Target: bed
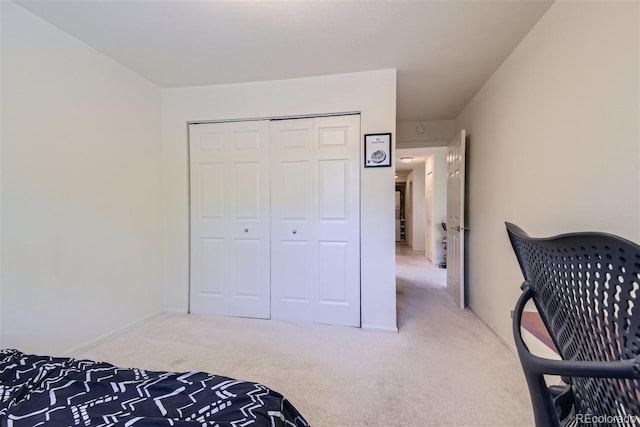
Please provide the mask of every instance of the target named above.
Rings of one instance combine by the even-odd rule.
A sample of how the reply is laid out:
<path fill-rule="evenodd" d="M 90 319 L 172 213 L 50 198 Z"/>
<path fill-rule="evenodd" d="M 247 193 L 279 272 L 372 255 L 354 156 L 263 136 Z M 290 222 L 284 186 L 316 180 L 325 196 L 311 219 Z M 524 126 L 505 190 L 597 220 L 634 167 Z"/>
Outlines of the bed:
<path fill-rule="evenodd" d="M 258 383 L 242 381 L 202 372 L 177 373 L 149 371 L 132 368 L 120 368 L 108 363 L 59 357 L 29 355 L 13 349 L 0 350 L 0 426 L 17 427 L 58 426 L 111 426 L 154 427 L 171 426 L 180 427 L 203 426 L 231 427 L 252 426 L 276 426 L 307 427 L 308 423 L 290 402 L 280 394 Z"/>

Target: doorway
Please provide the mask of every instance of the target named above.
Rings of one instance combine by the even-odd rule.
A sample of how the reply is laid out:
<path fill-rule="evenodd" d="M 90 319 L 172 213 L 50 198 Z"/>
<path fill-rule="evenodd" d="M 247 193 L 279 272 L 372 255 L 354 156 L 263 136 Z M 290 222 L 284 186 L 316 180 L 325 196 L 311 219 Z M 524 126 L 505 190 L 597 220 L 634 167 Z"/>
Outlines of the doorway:
<path fill-rule="evenodd" d="M 406 242 L 406 217 L 405 206 L 406 182 L 398 182 L 398 176 L 396 173 L 396 177 L 395 208 L 395 237 L 396 243 L 402 243 Z"/>
<path fill-rule="evenodd" d="M 410 251 L 413 256 L 421 256 L 434 266 L 441 267 L 446 267 L 445 243 L 444 239 L 446 235 L 442 223 L 446 222 L 447 176 L 446 147 L 424 147 L 420 148 L 406 148 L 396 149 L 396 192 L 403 188 L 403 196 L 400 200 L 401 206 L 396 208 L 396 229 L 398 229 L 398 212 L 404 213 L 404 239 L 399 239 L 396 234 L 397 252 Z"/>
<path fill-rule="evenodd" d="M 396 206 L 396 218 L 399 212 L 404 213 L 405 239 L 396 239 L 395 263 L 396 267 L 396 287 L 398 306 L 398 323 L 400 328 L 409 322 L 410 313 L 401 307 L 409 306 L 417 301 L 423 301 L 426 295 L 439 295 L 446 292 L 447 271 L 445 267 L 445 250 L 443 239 L 446 233 L 440 224 L 446 221 L 447 179 L 446 147 L 426 148 L 396 149 L 396 195 L 401 188 L 404 196 L 398 200 L 396 196 L 396 203 L 401 202 L 402 206 Z"/>

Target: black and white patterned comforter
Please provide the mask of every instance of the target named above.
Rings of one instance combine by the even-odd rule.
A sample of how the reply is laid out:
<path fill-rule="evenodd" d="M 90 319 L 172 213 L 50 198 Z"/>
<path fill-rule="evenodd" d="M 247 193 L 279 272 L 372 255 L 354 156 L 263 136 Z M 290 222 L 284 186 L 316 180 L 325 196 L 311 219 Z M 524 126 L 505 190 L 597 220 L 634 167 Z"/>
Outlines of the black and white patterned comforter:
<path fill-rule="evenodd" d="M 201 372 L 173 373 L 119 368 L 107 363 L 43 356 L 27 355 L 15 350 L 0 350 L 0 426 L 15 427 L 57 426 L 94 426 L 153 427 L 172 426 L 181 427 L 204 426 L 232 427 L 249 426 L 288 426 L 305 427 L 309 425 L 288 400 L 278 393 L 260 384 L 236 380 Z"/>

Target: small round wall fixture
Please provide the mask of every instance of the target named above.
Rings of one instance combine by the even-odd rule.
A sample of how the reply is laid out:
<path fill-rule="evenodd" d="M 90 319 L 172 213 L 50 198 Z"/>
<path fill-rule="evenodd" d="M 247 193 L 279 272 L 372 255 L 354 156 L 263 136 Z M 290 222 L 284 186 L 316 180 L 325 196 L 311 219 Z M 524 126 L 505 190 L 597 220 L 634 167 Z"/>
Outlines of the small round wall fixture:
<path fill-rule="evenodd" d="M 416 132 L 419 134 L 423 134 L 425 132 L 425 128 L 424 124 L 420 124 L 416 126 Z"/>

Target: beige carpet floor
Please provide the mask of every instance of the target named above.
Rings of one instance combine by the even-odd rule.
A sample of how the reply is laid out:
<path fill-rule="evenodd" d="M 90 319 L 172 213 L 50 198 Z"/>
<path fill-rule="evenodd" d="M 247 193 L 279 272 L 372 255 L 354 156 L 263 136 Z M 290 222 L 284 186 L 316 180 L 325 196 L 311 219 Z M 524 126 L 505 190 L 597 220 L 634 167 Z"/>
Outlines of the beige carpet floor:
<path fill-rule="evenodd" d="M 401 249 L 397 256 L 397 285 L 399 333 L 374 332 L 354 328 L 264 320 L 193 315 L 162 315 L 138 325 L 75 354 L 75 357 L 106 361 L 120 366 L 173 371 L 200 370 L 245 380 L 260 382 L 284 394 L 315 427 L 403 426 L 410 427 L 437 426 L 531 426 L 533 421 L 526 385 L 516 356 L 470 311 L 457 309 L 443 287 L 445 271 L 434 267 L 418 254 Z"/>

